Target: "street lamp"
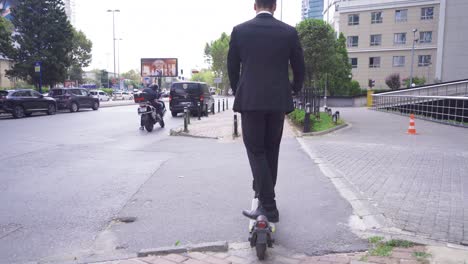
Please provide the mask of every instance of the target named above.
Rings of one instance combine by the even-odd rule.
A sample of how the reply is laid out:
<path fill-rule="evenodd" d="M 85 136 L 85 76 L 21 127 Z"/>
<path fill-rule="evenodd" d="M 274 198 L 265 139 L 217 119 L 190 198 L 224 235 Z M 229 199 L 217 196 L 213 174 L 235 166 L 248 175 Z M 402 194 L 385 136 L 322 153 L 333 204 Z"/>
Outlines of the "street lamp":
<path fill-rule="evenodd" d="M 116 40 L 118 41 L 117 46 L 117 74 L 117 75 L 120 80 L 120 41 L 124 40 L 121 38 L 117 38 Z"/>
<path fill-rule="evenodd" d="M 113 10 L 110 10 L 110 9 L 106 11 L 108 12 L 112 12 L 113 22 L 113 45 L 114 63 L 114 76 L 115 78 L 116 70 L 116 54 L 115 39 L 116 41 L 115 34 L 115 14 L 116 12 L 120 12 L 121 11 L 117 9 Z"/>
<path fill-rule="evenodd" d="M 281 15 L 280 20 L 283 21 L 283 0 L 281 0 Z"/>
<path fill-rule="evenodd" d="M 413 38 L 412 53 L 411 64 L 410 77 L 410 81 L 409 86 L 412 87 L 413 81 L 413 70 L 414 58 L 415 48 L 415 44 L 418 40 L 416 38 L 416 31 L 417 33 L 418 29 L 413 29 Z"/>

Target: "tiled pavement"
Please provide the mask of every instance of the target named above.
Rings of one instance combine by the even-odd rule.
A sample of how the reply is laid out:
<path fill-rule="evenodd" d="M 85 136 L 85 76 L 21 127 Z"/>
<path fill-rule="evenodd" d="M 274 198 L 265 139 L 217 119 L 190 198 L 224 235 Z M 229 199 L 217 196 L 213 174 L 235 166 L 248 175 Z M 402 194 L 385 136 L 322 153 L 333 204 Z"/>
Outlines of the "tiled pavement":
<path fill-rule="evenodd" d="M 415 255 L 415 252 L 426 252 L 425 248 L 421 246 L 417 246 L 410 248 L 395 248 L 392 252 L 391 256 L 387 257 L 369 256 L 367 252 L 318 256 L 308 256 L 301 254 L 289 253 L 284 249 L 276 247 L 267 251 L 267 255 L 265 261 L 259 261 L 256 259 L 255 250 L 250 248 L 247 243 L 240 243 L 232 246 L 228 252 L 214 253 L 216 252 L 193 252 L 181 254 L 173 254 L 158 256 L 151 256 L 140 258 L 102 262 L 96 263 L 97 264 L 183 264 L 248 264 L 261 263 L 268 264 L 272 263 L 279 264 L 344 264 L 348 263 L 353 264 L 376 263 L 381 264 L 414 264 L 429 263 L 429 259 L 425 258 L 418 259 Z"/>
<path fill-rule="evenodd" d="M 345 108 L 339 109 L 344 119 L 353 125 L 349 128 L 327 136 L 304 139 L 314 153 L 328 162 L 339 173 L 349 181 L 365 196 L 371 199 L 371 203 L 400 229 L 427 238 L 455 243 L 468 244 L 468 176 L 468 130 L 424 121 L 416 120 L 417 136 L 410 136 L 405 133 L 409 123 L 407 117 L 372 111 L 362 108 Z"/>

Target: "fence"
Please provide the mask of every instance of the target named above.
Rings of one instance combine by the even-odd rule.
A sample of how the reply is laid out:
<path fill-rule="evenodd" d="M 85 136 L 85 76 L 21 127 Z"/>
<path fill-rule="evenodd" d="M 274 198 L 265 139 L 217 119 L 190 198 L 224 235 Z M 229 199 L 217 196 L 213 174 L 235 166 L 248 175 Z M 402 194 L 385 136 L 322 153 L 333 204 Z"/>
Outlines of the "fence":
<path fill-rule="evenodd" d="M 404 115 L 414 114 L 418 118 L 440 123 L 464 127 L 468 127 L 468 80 L 446 83 L 411 89 L 396 91 L 373 95 L 373 104 L 372 109 L 380 111 L 384 111 Z"/>

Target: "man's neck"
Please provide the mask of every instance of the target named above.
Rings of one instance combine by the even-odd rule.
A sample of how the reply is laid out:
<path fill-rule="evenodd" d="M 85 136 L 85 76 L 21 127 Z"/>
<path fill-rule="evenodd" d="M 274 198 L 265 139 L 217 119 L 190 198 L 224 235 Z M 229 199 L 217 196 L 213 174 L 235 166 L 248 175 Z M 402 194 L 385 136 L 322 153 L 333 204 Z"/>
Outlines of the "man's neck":
<path fill-rule="evenodd" d="M 256 10 L 257 14 L 257 15 L 261 13 L 267 13 L 271 15 L 273 14 L 272 10 L 266 9 L 258 9 Z"/>

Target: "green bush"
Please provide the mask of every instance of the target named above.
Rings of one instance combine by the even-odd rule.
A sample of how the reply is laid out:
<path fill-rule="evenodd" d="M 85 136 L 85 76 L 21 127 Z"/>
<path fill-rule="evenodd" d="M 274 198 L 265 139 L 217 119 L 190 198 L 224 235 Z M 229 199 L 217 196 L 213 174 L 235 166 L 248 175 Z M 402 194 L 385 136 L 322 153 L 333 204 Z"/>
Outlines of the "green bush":
<path fill-rule="evenodd" d="M 341 119 L 338 120 L 337 124 L 334 123 L 331 116 L 330 117 L 327 113 L 321 112 L 320 115 L 320 119 L 315 119 L 317 118 L 313 115 L 310 117 L 312 125 L 312 130 L 313 132 L 317 132 L 327 130 L 336 126 L 344 123 L 345 122 Z M 305 111 L 303 110 L 295 109 L 291 114 L 290 112 L 289 117 L 293 122 L 294 124 L 300 127 L 304 126 L 305 115 Z"/>
<path fill-rule="evenodd" d="M 111 88 L 102 88 L 99 90 L 101 90 L 108 94 L 108 95 L 112 95 L 114 90 Z"/>

